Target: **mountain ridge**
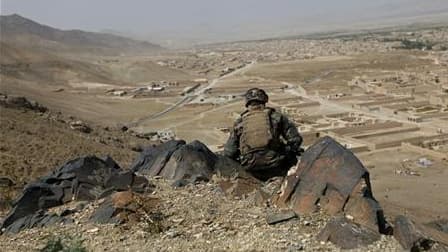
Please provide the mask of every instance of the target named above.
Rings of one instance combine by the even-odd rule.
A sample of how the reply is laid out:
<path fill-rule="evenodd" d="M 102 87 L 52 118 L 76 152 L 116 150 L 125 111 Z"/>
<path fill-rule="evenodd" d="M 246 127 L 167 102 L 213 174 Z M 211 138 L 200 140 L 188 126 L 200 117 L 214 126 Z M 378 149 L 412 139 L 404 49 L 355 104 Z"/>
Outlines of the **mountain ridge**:
<path fill-rule="evenodd" d="M 45 50 L 54 49 L 58 51 L 74 51 L 79 52 L 86 51 L 87 53 L 112 54 L 142 53 L 159 51 L 164 49 L 162 46 L 145 41 L 141 41 L 111 34 L 91 32 L 80 30 L 63 30 L 39 23 L 27 18 L 21 16 L 16 13 L 11 15 L 4 15 L 0 16 L 1 40 L 3 41 L 12 42 L 17 45 L 37 47 Z"/>

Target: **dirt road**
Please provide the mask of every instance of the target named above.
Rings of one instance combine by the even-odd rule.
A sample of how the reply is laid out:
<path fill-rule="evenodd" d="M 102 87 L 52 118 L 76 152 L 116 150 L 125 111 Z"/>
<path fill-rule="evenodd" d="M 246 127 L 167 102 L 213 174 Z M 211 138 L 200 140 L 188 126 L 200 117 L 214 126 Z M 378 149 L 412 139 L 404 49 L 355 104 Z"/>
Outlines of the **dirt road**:
<path fill-rule="evenodd" d="M 257 61 L 253 61 L 249 64 L 245 65 L 245 66 L 230 73 L 221 76 L 212 80 L 211 82 L 192 93 L 187 95 L 177 102 L 164 110 L 160 112 L 142 118 L 138 120 L 130 125 L 131 127 L 135 127 L 147 121 L 153 120 L 161 117 L 175 110 L 185 104 L 192 101 L 201 95 L 202 95 L 208 90 L 212 88 L 217 85 L 219 81 L 237 74 L 243 73 L 253 66 Z M 202 115 L 197 115 L 200 116 Z"/>

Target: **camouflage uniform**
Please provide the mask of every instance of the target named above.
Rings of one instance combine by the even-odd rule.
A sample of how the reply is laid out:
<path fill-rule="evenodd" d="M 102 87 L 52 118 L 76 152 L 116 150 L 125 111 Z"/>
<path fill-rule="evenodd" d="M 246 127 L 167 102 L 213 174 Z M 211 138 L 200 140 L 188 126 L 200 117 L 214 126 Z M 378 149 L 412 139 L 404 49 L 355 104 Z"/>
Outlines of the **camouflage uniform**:
<path fill-rule="evenodd" d="M 300 147 L 302 143 L 302 139 L 295 125 L 284 115 L 271 108 L 266 108 L 262 105 L 261 109 L 269 109 L 271 131 L 274 144 L 264 149 L 242 154 L 241 141 L 241 137 L 243 133 L 242 116 L 250 110 L 247 110 L 237 119 L 230 133 L 230 136 L 224 148 L 224 155 L 240 162 L 244 168 L 254 176 L 262 180 L 266 180 L 272 177 L 279 176 L 285 176 L 290 167 L 297 163 L 297 157 L 300 153 Z"/>

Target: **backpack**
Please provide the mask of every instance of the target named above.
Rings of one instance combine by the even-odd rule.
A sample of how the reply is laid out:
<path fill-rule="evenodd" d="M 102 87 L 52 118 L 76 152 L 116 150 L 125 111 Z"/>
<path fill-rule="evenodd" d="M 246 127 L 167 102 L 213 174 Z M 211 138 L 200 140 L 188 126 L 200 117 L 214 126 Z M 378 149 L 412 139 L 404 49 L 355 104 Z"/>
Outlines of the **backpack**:
<path fill-rule="evenodd" d="M 272 110 L 270 109 L 266 109 L 262 110 L 254 110 L 243 113 L 241 117 L 242 121 L 242 131 L 240 139 L 240 147 L 241 155 L 245 155 L 252 152 L 256 151 L 269 149 L 269 145 L 270 146 L 273 139 L 273 131 L 270 117 Z"/>

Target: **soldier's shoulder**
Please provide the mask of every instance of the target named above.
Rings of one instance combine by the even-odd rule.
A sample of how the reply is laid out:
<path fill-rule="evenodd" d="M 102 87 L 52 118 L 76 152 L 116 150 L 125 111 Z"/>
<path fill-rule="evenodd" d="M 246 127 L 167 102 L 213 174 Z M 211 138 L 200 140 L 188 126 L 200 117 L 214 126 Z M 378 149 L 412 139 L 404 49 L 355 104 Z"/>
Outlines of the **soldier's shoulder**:
<path fill-rule="evenodd" d="M 238 116 L 235 120 L 234 123 L 234 127 L 239 127 L 242 123 L 243 120 L 242 117 L 245 112 L 244 112 Z"/>

